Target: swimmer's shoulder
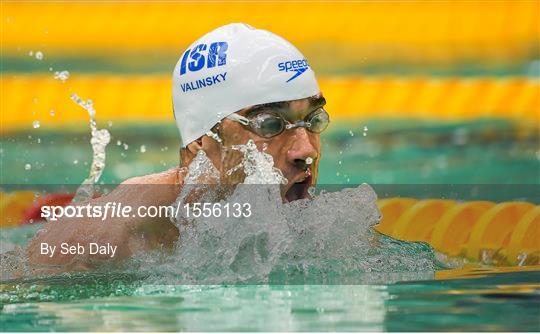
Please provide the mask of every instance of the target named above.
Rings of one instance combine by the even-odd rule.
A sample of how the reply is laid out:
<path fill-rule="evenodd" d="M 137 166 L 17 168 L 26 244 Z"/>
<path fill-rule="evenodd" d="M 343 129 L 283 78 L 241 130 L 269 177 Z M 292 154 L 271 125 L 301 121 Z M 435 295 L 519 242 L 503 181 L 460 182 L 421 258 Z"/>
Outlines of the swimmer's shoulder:
<path fill-rule="evenodd" d="M 183 184 L 185 171 L 184 168 L 178 167 L 174 167 L 170 169 L 162 172 L 140 176 L 130 178 L 126 180 L 121 183 L 123 185 L 128 185 L 132 184 L 136 185 L 147 184 L 160 184 L 181 185 Z"/>

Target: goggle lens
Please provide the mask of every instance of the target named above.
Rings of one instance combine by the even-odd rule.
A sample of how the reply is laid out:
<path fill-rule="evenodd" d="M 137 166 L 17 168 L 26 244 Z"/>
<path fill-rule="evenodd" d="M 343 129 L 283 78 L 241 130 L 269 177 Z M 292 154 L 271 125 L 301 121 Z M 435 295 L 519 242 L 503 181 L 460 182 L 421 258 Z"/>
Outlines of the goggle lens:
<path fill-rule="evenodd" d="M 284 131 L 285 125 L 285 121 L 280 117 L 276 115 L 270 114 L 261 114 L 256 117 L 255 125 L 255 129 L 258 134 L 266 138 L 270 138 L 279 134 Z"/>
<path fill-rule="evenodd" d="M 327 112 L 323 109 L 321 109 L 321 111 L 312 116 L 309 121 L 310 125 L 307 129 L 312 132 L 315 133 L 320 133 L 322 132 L 328 127 L 329 123 L 329 116 Z"/>
<path fill-rule="evenodd" d="M 322 132 L 329 126 L 329 115 L 322 107 L 310 117 L 308 121 L 300 121 L 296 123 L 292 123 L 288 124 L 281 116 L 271 113 L 260 113 L 252 119 L 250 121 L 251 128 L 259 135 L 265 138 L 270 138 L 280 134 L 287 128 L 304 127 L 309 131 L 317 134 Z"/>

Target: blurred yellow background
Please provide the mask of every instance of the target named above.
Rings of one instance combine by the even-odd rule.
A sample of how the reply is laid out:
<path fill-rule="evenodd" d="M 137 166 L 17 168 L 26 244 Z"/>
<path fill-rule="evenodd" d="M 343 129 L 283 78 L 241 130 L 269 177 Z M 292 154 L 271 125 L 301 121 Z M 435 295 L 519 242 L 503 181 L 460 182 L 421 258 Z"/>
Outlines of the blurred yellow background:
<path fill-rule="evenodd" d="M 503 117 L 538 125 L 540 100 L 539 67 L 539 1 L 420 1 L 408 2 L 387 1 L 383 2 L 206 2 L 202 3 L 186 2 L 2 2 L 2 132 L 31 128 L 33 119 L 40 118 L 44 127 L 70 126 L 76 121 L 85 122 L 86 118 L 68 98 L 71 91 L 94 101 L 98 119 L 130 122 L 171 121 L 170 73 L 177 59 L 187 46 L 203 34 L 223 24 L 240 21 L 275 32 L 289 40 L 304 52 L 318 75 L 332 115 L 338 118 L 403 118 L 468 119 L 482 117 Z M 53 79 L 53 72 L 65 69 L 71 71 L 71 78 L 64 83 Z M 44 54 L 42 61 L 34 58 L 37 51 Z M 56 110 L 54 118 L 48 116 L 51 109 Z"/>
<path fill-rule="evenodd" d="M 500 60 L 511 60 L 528 57 L 532 44 L 538 37 L 538 1 L 395 1 L 351 2 L 337 1 L 317 2 L 188 2 L 184 3 L 164 2 L 116 2 L 64 3 L 54 2 L 4 3 L 3 8 L 3 22 L 5 26 L 3 45 L 8 50 L 46 46 L 49 53 L 120 52 L 128 50 L 163 49 L 178 53 L 203 34 L 221 25 L 239 21 L 248 23 L 256 27 L 270 30 L 285 37 L 299 47 L 317 47 L 322 43 L 334 45 L 328 52 L 328 59 L 338 56 L 358 61 L 364 59 L 368 61 L 395 60 L 421 62 L 455 61 L 470 58 L 488 58 Z"/>

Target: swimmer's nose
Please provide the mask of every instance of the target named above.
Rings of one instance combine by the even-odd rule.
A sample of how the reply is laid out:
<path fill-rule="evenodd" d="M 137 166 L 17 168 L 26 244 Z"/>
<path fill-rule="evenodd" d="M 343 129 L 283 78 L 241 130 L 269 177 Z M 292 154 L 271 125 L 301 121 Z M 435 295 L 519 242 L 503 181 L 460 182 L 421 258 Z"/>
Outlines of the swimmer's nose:
<path fill-rule="evenodd" d="M 309 167 L 318 157 L 318 152 L 316 148 L 311 141 L 306 129 L 302 128 L 294 129 L 294 136 L 291 137 L 292 143 L 287 153 L 288 162 L 292 164 L 301 169 L 305 169 Z"/>

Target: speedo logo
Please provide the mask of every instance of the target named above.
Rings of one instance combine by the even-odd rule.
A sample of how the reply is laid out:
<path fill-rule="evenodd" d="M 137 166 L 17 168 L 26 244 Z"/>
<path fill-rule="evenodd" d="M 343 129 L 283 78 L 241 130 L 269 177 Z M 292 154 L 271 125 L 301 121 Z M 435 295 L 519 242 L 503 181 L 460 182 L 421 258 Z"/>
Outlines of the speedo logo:
<path fill-rule="evenodd" d="M 194 72 L 198 71 L 204 68 L 212 68 L 225 65 L 227 60 L 227 55 L 228 43 L 224 41 L 220 42 L 214 42 L 210 44 L 199 44 L 185 52 L 182 57 L 179 72 L 180 70 L 180 76 L 185 74 L 187 71 Z"/>
<path fill-rule="evenodd" d="M 285 82 L 289 82 L 293 80 L 299 76 L 306 71 L 309 67 L 309 65 L 306 59 L 299 59 L 301 60 L 296 60 L 283 62 L 279 63 L 278 66 L 279 71 L 290 72 L 294 72 L 294 75 Z"/>

